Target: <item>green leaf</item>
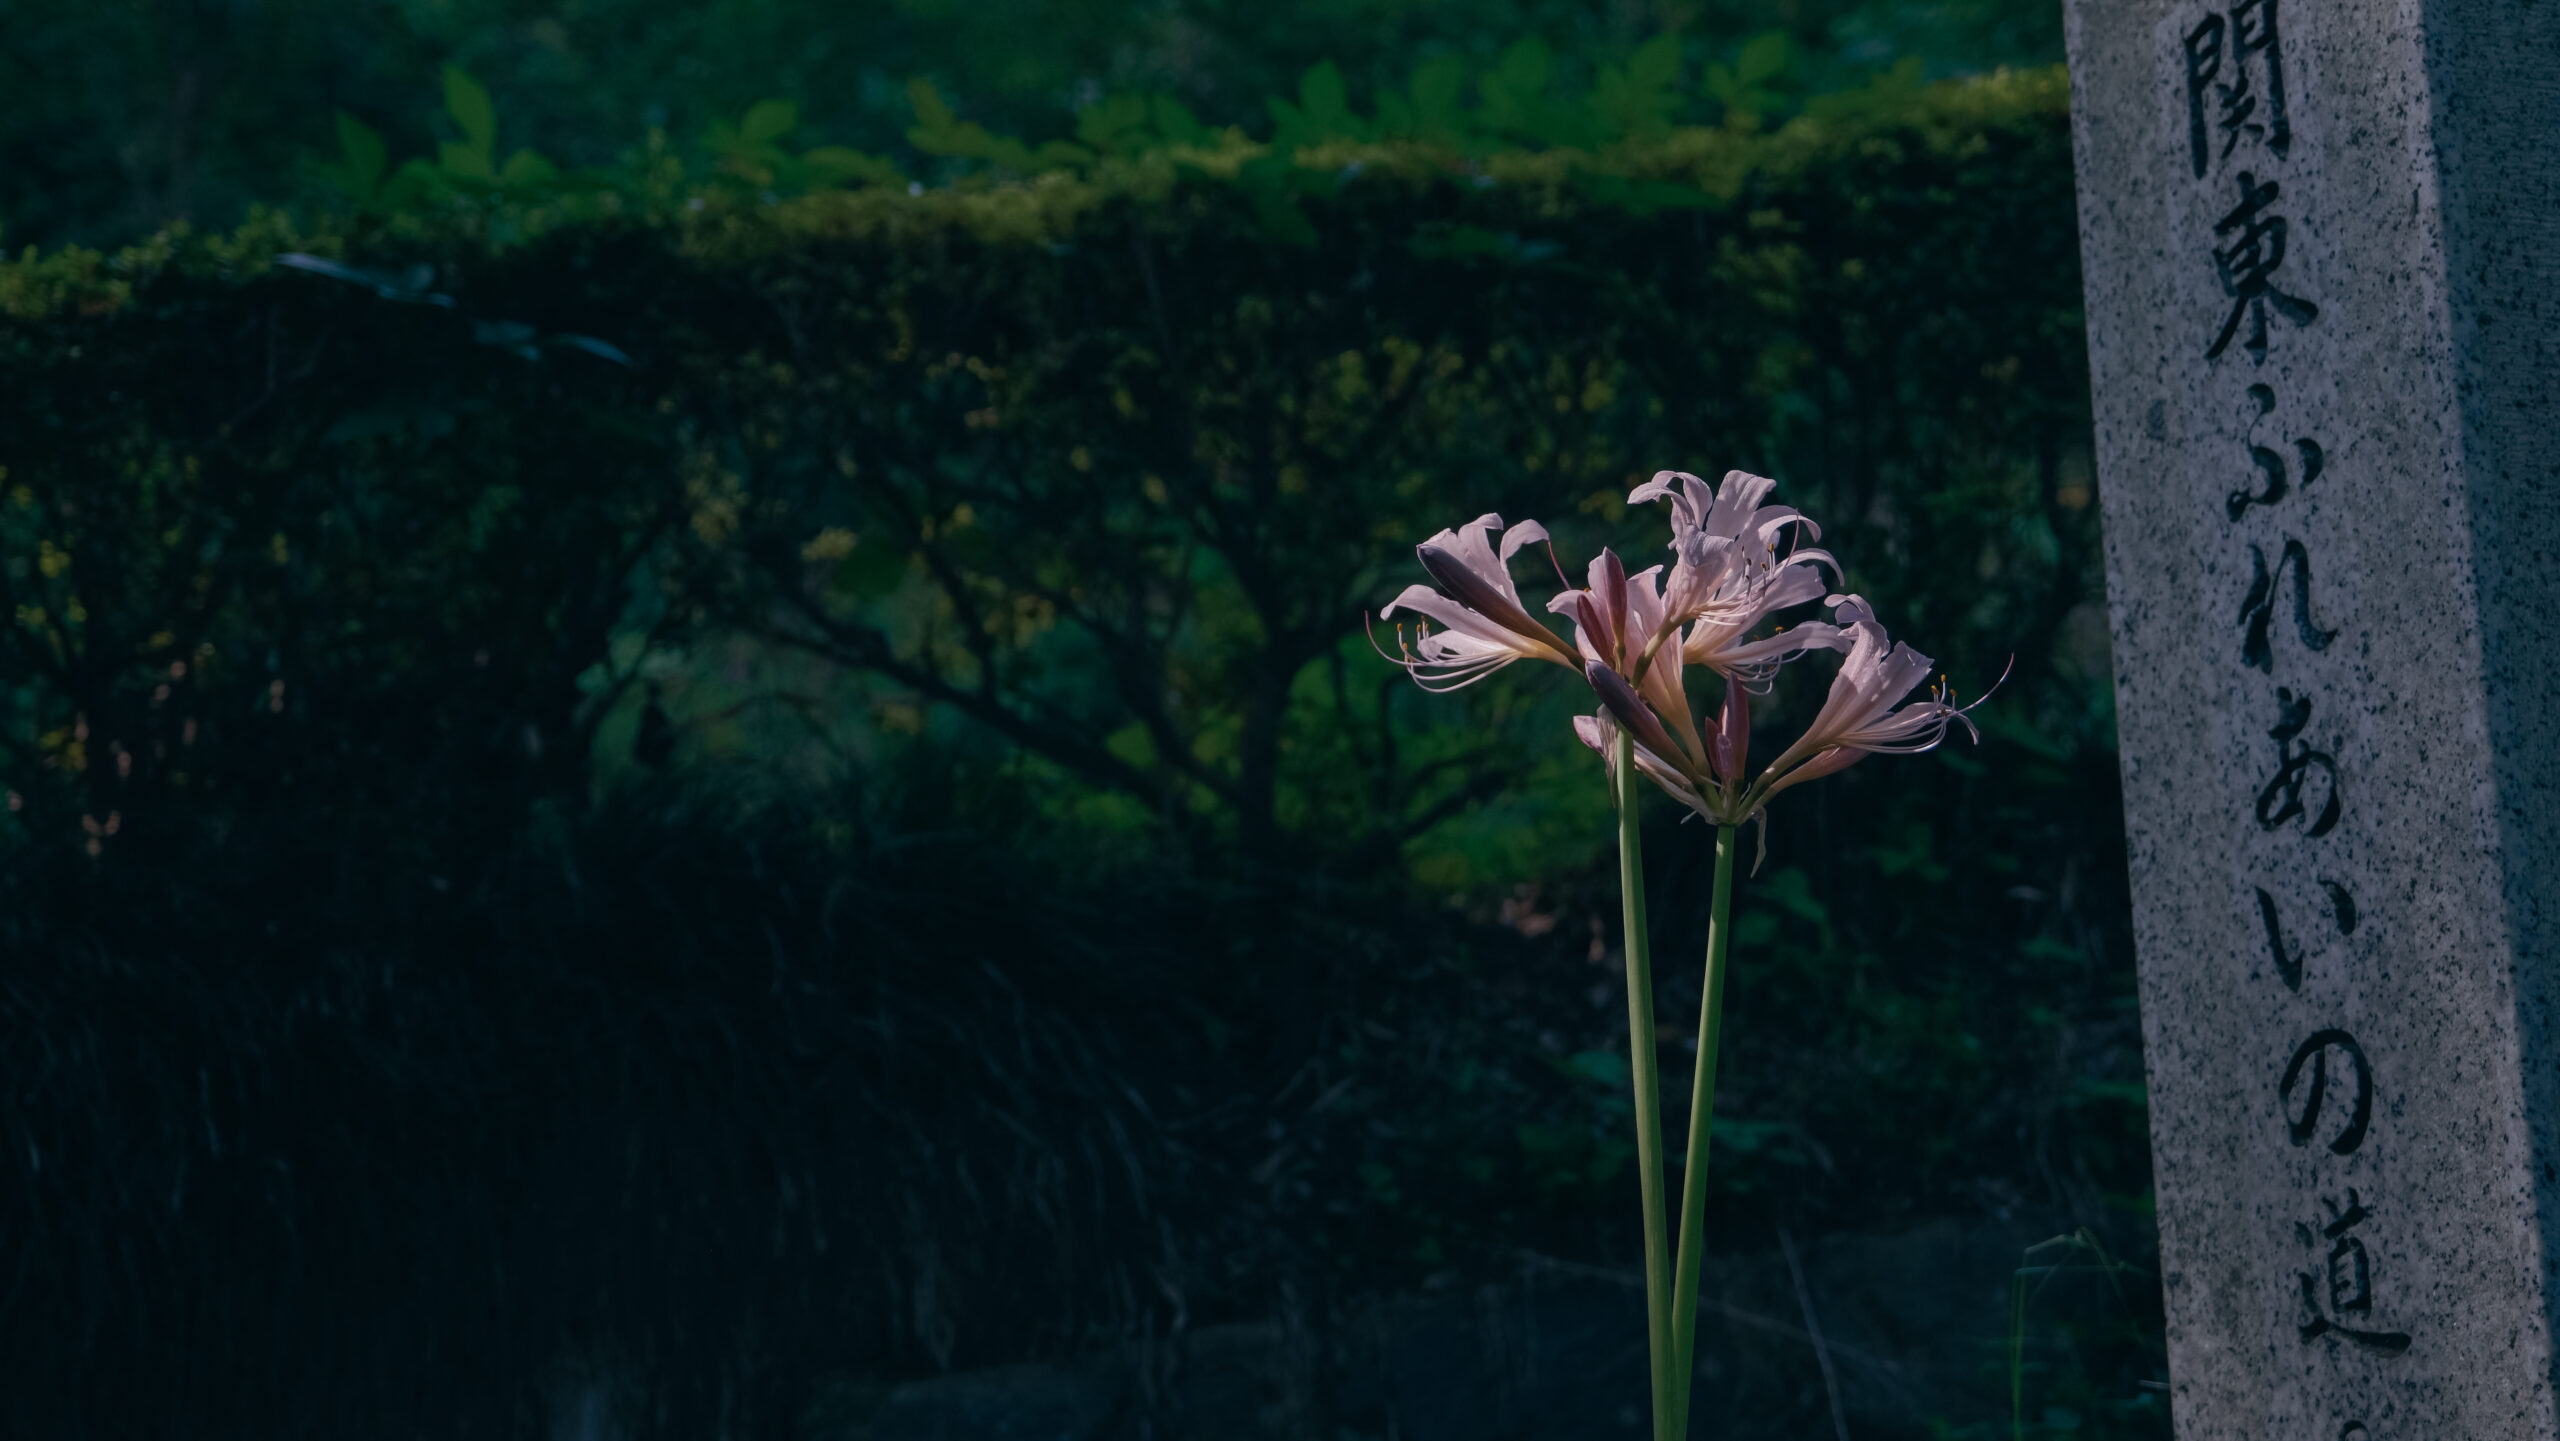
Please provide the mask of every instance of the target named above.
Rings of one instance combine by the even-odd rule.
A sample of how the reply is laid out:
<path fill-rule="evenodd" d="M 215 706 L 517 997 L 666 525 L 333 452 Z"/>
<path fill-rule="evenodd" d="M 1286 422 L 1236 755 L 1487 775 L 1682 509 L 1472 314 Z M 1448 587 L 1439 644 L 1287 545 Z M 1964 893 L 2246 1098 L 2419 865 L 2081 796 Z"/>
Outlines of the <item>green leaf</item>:
<path fill-rule="evenodd" d="M 766 99 L 750 108 L 740 122 L 737 136 L 743 145 L 763 146 L 775 143 L 798 126 L 798 105 L 794 102 L 782 99 Z"/>
<path fill-rule="evenodd" d="M 1827 927 L 1828 911 L 1814 895 L 1808 874 L 1800 868 L 1790 866 L 1779 869 L 1760 887 L 1761 897 L 1794 916 Z"/>
<path fill-rule="evenodd" d="M 1639 87 L 1667 89 L 1676 85 L 1682 57 L 1682 47 L 1677 33 L 1666 32 L 1638 49 L 1626 68 L 1630 80 Z"/>
<path fill-rule="evenodd" d="M 1532 37 L 1518 42 L 1505 51 L 1494 72 L 1485 77 L 1482 85 L 1489 101 L 1497 92 L 1523 101 L 1544 96 L 1549 84 L 1552 57 L 1549 48 L 1539 39 Z"/>
<path fill-rule="evenodd" d="M 1278 154 L 1262 156 L 1238 169 L 1235 180 L 1247 197 L 1267 238 L 1292 246 L 1312 246 L 1319 236 L 1297 203 L 1298 190 L 1308 182 L 1321 183 L 1325 178 L 1309 173 Z M 1275 107 L 1287 103 L 1274 101 Z"/>
<path fill-rule="evenodd" d="M 1186 145 L 1203 145 L 1213 138 L 1188 107 L 1174 97 L 1158 94 L 1150 103 L 1151 120 L 1157 133 L 1171 143 Z"/>
<path fill-rule="evenodd" d="M 1075 131 L 1077 141 L 1098 152 L 1116 152 L 1142 148 L 1146 140 L 1150 106 L 1146 97 L 1134 93 L 1106 97 L 1077 113 Z"/>
<path fill-rule="evenodd" d="M 1367 138 L 1367 129 L 1350 108 L 1345 80 L 1338 66 L 1328 59 L 1311 67 L 1301 76 L 1299 87 L 1299 105 L 1316 139 Z"/>
<path fill-rule="evenodd" d="M 387 148 L 381 136 L 354 115 L 342 109 L 334 115 L 344 163 L 340 181 L 359 202 L 371 200 L 387 169 Z"/>
<path fill-rule="evenodd" d="M 1742 85 L 1749 87 L 1759 86 L 1784 74 L 1788 67 L 1790 52 L 1789 38 L 1784 31 L 1772 30 L 1758 35 L 1744 45 L 1737 60 L 1737 77 Z"/>
<path fill-rule="evenodd" d="M 1926 86 L 1925 62 L 1918 56 L 1904 56 L 1886 71 L 1874 76 L 1865 86 L 1811 97 L 1806 104 L 1806 114 L 1826 118 L 1843 118 L 1894 112 L 1911 104 Z"/>
<path fill-rule="evenodd" d="M 446 113 L 463 133 L 467 144 L 489 158 L 494 156 L 496 123 L 493 105 L 486 89 L 459 67 L 449 64 L 442 70 Z"/>
<path fill-rule="evenodd" d="M 414 209 L 429 198 L 449 192 L 451 178 L 438 166 L 414 156 L 405 162 L 394 172 L 377 197 L 377 203 L 383 210 L 396 212 Z"/>
<path fill-rule="evenodd" d="M 1413 116 L 1413 127 L 1416 137 L 1431 140 L 1455 140 L 1464 131 L 1462 104 L 1467 67 L 1461 55 L 1445 54 L 1424 62 L 1414 72 L 1409 85 Z"/>
<path fill-rule="evenodd" d="M 907 82 L 906 91 L 916 116 L 916 129 L 928 132 L 947 132 L 956 126 L 956 116 L 930 80 L 923 77 L 914 77 Z"/>
<path fill-rule="evenodd" d="M 1268 97 L 1265 106 L 1274 119 L 1275 127 L 1270 144 L 1275 153 L 1290 153 L 1315 139 L 1314 128 L 1297 105 L 1278 97 Z"/>
<path fill-rule="evenodd" d="M 1623 70 L 1615 66 L 1601 67 L 1591 103 L 1605 131 L 1621 136 L 1649 137 L 1668 130 L 1678 102 L 1675 86 L 1680 60 L 1680 48 L 1676 35 L 1666 34 L 1640 48 Z"/>
<path fill-rule="evenodd" d="M 1484 103 L 1484 119 L 1495 129 L 1552 146 L 1584 145 L 1594 139 L 1591 115 L 1584 106 L 1560 104 L 1549 95 L 1553 58 L 1546 44 L 1533 38 L 1517 43 L 1505 52 L 1495 70 L 1480 78 L 1478 88 Z"/>
<path fill-rule="evenodd" d="M 1575 1053 L 1566 1063 L 1566 1069 L 1576 1076 L 1599 1084 L 1613 1092 L 1631 1085 L 1631 1071 L 1627 1058 L 1615 1052 L 1593 1050 Z"/>
<path fill-rule="evenodd" d="M 1418 129 L 1412 104 L 1406 97 L 1391 90 L 1381 92 L 1377 98 L 1377 131 L 1382 136 L 1398 138 L 1415 138 Z"/>
<path fill-rule="evenodd" d="M 1867 853 L 1886 877 L 1909 874 L 1931 883 L 1944 880 L 1952 871 L 1935 857 L 1933 830 L 1926 822 L 1915 822 L 1903 827 L 1899 845 L 1886 841 L 1870 846 Z"/>
<path fill-rule="evenodd" d="M 1086 153 L 1079 147 L 1052 141 L 1037 155 L 1018 139 L 993 135 L 977 123 L 960 121 L 929 80 L 920 77 L 910 80 L 906 88 L 919 122 L 906 133 L 911 144 L 928 154 L 985 161 L 998 167 L 1026 173 L 1073 163 Z"/>
<path fill-rule="evenodd" d="M 557 180 L 559 173 L 556 166 L 546 158 L 528 148 L 520 149 L 511 155 L 497 177 L 500 184 L 512 188 L 527 188 L 543 186 Z"/>
<path fill-rule="evenodd" d="M 473 145 L 456 142 L 443 142 L 439 147 L 439 165 L 448 177 L 494 185 L 497 178 L 492 158 L 487 150 Z"/>
<path fill-rule="evenodd" d="M 1768 31 L 1753 38 L 1743 46 L 1733 67 L 1710 65 L 1706 77 L 1706 89 L 1725 104 L 1727 126 L 1742 130 L 1755 129 L 1763 115 L 1778 107 L 1783 97 L 1772 84 L 1783 79 L 1792 65 L 1789 37 L 1782 31 Z"/>
<path fill-rule="evenodd" d="M 805 188 L 826 188 L 846 185 L 858 180 L 874 184 L 892 184 L 904 179 L 893 162 L 842 146 L 823 146 L 805 152 L 799 159 L 802 183 Z"/>

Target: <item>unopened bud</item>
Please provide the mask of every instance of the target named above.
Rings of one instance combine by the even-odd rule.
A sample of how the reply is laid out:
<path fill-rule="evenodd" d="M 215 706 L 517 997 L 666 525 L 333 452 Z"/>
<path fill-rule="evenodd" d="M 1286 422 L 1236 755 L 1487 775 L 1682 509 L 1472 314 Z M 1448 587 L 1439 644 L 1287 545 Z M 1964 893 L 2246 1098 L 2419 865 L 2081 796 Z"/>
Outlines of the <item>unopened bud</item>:
<path fill-rule="evenodd" d="M 1739 783 L 1745 768 L 1749 747 L 1751 719 L 1746 688 L 1737 681 L 1727 679 L 1723 703 L 1709 748 L 1710 765 L 1717 779 L 1728 784 Z"/>
<path fill-rule="evenodd" d="M 1627 573 L 1621 560 L 1612 549 L 1603 548 L 1595 568 L 1594 585 L 1606 615 L 1608 648 L 1615 653 L 1613 658 L 1622 663 L 1628 659 L 1623 652 L 1626 642 L 1629 606 Z"/>
<path fill-rule="evenodd" d="M 1655 714 L 1620 675 L 1601 662 L 1589 662 L 1586 667 L 1586 679 L 1610 714 L 1633 734 L 1635 740 L 1663 760 L 1679 766 L 1681 753 Z"/>

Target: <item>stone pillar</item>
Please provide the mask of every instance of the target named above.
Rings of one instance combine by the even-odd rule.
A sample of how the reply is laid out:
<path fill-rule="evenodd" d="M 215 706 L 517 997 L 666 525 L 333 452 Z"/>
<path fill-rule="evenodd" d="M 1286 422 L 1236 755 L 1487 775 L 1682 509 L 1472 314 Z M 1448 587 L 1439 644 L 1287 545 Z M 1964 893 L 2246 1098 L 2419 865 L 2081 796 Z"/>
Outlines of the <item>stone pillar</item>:
<path fill-rule="evenodd" d="M 2473 1441 L 2555 1437 L 2553 1304 L 2560 1245 L 2560 461 L 2560 0 L 2067 0 L 2087 306 L 2176 1424 L 2181 1441 Z"/>

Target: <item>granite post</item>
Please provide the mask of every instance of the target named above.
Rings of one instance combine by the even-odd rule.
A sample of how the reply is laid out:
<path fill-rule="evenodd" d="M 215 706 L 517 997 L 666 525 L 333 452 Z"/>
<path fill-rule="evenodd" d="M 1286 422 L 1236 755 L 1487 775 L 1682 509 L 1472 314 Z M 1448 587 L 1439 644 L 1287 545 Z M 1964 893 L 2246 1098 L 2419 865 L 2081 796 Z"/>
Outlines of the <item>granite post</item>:
<path fill-rule="evenodd" d="M 2554 1393 L 2560 1167 L 2560 0 L 2067 0 L 2083 253 L 2176 1428 L 2183 1441 L 2489 1441 L 2560 1436 Z"/>

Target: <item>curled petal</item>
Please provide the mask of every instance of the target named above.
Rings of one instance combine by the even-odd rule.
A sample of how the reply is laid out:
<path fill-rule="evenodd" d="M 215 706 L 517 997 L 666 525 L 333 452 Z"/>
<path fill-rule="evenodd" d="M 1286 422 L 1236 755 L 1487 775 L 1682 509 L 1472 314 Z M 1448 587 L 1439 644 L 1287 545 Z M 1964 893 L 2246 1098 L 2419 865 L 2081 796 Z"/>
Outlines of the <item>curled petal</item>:
<path fill-rule="evenodd" d="M 1657 472 L 1651 480 L 1631 491 L 1628 498 L 1630 504 L 1644 504 L 1659 499 L 1668 499 L 1673 507 L 1675 530 L 1684 531 L 1695 529 L 1703 523 L 1713 504 L 1712 492 L 1704 481 L 1691 473 L 1665 470 Z"/>
<path fill-rule="evenodd" d="M 1498 554 L 1506 581 L 1508 576 L 1507 566 L 1519 549 L 1529 544 L 1550 540 L 1549 534 L 1543 525 L 1534 521 L 1525 521 L 1512 526 L 1505 530 Z"/>
<path fill-rule="evenodd" d="M 1405 610 L 1438 622 L 1444 628 L 1434 633 L 1427 625 L 1420 627 L 1408 648 L 1398 627 L 1399 652 L 1388 655 L 1372 636 L 1372 643 L 1386 658 L 1406 668 L 1427 690 L 1442 691 L 1464 687 L 1522 658 L 1564 661 L 1569 653 L 1552 633 L 1530 622 L 1527 631 L 1497 623 L 1482 613 L 1425 585 L 1410 586 L 1380 612 L 1383 619 Z"/>
<path fill-rule="evenodd" d="M 1726 536 L 1739 536 L 1756 529 L 1764 513 L 1760 502 L 1775 488 L 1775 480 L 1733 469 L 1727 473 L 1717 491 L 1713 506 L 1702 523 L 1709 533 Z M 1786 514 L 1793 515 L 1793 510 L 1780 507 Z"/>
<path fill-rule="evenodd" d="M 1517 593 L 1490 538 L 1492 532 L 1506 528 L 1499 514 L 1487 513 L 1461 526 L 1436 533 L 1424 543 L 1452 554 L 1463 564 L 1516 603 Z"/>
<path fill-rule="evenodd" d="M 1780 666 L 1816 649 L 1847 651 L 1852 646 L 1849 636 L 1834 625 L 1810 620 L 1757 641 L 1697 647 L 1706 658 L 1699 662 L 1758 693 L 1766 694 Z M 1693 644 L 1698 639 L 1693 628 Z"/>
<path fill-rule="evenodd" d="M 1763 802 L 1790 787 L 1835 773 L 1863 758 L 1868 752 L 1856 748 L 1836 747 L 1822 752 L 1788 773 L 1763 793 Z"/>
<path fill-rule="evenodd" d="M 1835 594 L 1826 598 L 1825 604 L 1833 609 L 1836 621 L 1841 627 L 1875 626 L 1881 628 L 1870 605 L 1862 597 L 1852 594 Z"/>
<path fill-rule="evenodd" d="M 1426 626 L 1416 644 L 1421 655 L 1391 656 L 1427 684 L 1464 685 L 1518 658 L 1545 658 L 1579 669 L 1579 661 L 1564 640 L 1528 615 L 1506 566 L 1521 546 L 1546 538 L 1546 529 L 1532 521 L 1509 527 L 1498 551 L 1489 537 L 1505 525 L 1499 515 L 1488 513 L 1461 527 L 1441 531 L 1417 548 L 1417 557 L 1441 591 L 1422 586 L 1410 587 L 1380 614 L 1390 617 L 1400 608 L 1431 617 L 1446 629 L 1435 637 Z"/>
<path fill-rule="evenodd" d="M 1379 612 L 1382 619 L 1392 616 L 1399 610 L 1417 613 L 1438 622 L 1453 633 L 1468 635 L 1488 642 L 1516 646 L 1524 639 L 1515 630 L 1494 623 L 1478 612 L 1428 586 L 1418 584 L 1410 586 Z"/>
<path fill-rule="evenodd" d="M 1606 661 L 1615 654 L 1615 639 L 1602 603 L 1589 589 L 1577 589 L 1563 592 L 1551 598 L 1548 604 L 1549 611 L 1566 617 L 1575 627 L 1576 644 L 1585 662 Z"/>
<path fill-rule="evenodd" d="M 1826 550 L 1798 545 L 1787 553 L 1782 564 L 1791 569 L 1818 576 L 1821 571 L 1828 570 L 1836 584 L 1841 573 L 1836 559 Z M 1774 554 L 1774 538 L 1764 537 L 1761 543 L 1764 553 Z M 1812 532 L 1814 523 L 1798 516 L 1808 534 Z"/>
<path fill-rule="evenodd" d="M 1449 595 L 1484 618 L 1527 639 L 1555 639 L 1531 618 L 1515 597 L 1460 560 L 1458 553 L 1427 543 L 1416 548 L 1426 573 Z"/>
<path fill-rule="evenodd" d="M 1630 491 L 1627 502 L 1632 505 L 1649 503 L 1657 499 L 1671 498 L 1676 506 L 1684 504 L 1684 499 L 1676 487 L 1681 482 L 1695 483 L 1698 478 L 1692 474 L 1665 469 L 1659 471 L 1648 481 Z"/>
<path fill-rule="evenodd" d="M 1954 706 L 1942 692 L 1926 699 L 1900 704 L 1930 671 L 1930 659 L 1905 644 L 1891 642 L 1870 608 L 1859 596 L 1834 596 L 1834 612 L 1850 638 L 1849 653 L 1822 708 L 1804 734 L 1763 773 L 1764 797 L 1806 780 L 1833 773 L 1871 753 L 1918 753 L 1938 746 L 1952 727 L 1961 723 L 1978 742 L 1979 733 L 1963 707 Z"/>
<path fill-rule="evenodd" d="M 1605 759 L 1611 756 L 1611 727 L 1602 715 L 1578 715 L 1573 718 L 1573 728 L 1578 739 Z"/>
<path fill-rule="evenodd" d="M 1383 658 L 1408 670 L 1418 685 L 1434 693 L 1463 688 L 1521 658 L 1518 650 L 1509 644 L 1491 643 L 1460 632 L 1448 631 L 1433 633 L 1423 626 L 1408 646 L 1400 625 L 1395 632 L 1400 645 L 1397 653 L 1387 653 L 1370 628 L 1369 641 Z"/>

